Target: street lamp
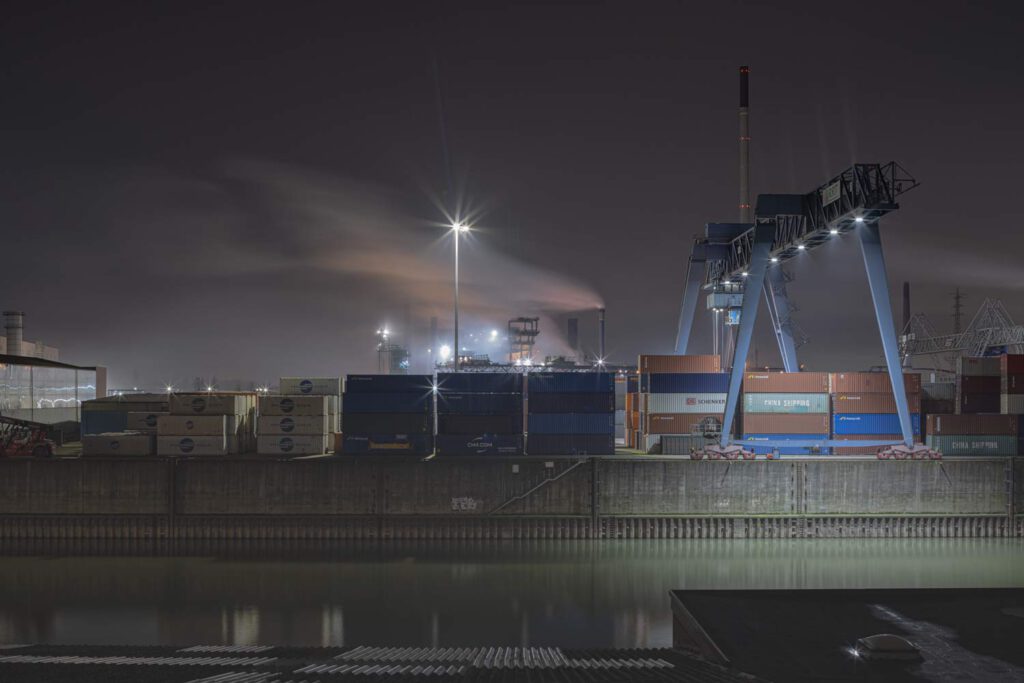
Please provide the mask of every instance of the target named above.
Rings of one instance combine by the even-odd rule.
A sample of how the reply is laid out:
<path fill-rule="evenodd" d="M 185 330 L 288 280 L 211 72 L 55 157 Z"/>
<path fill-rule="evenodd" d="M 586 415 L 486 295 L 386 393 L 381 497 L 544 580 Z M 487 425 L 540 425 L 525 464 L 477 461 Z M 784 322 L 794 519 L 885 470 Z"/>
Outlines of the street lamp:
<path fill-rule="evenodd" d="M 454 371 L 459 373 L 460 365 L 459 324 L 459 236 L 469 231 L 469 226 L 460 222 L 456 221 L 451 227 L 454 237 L 454 346 Z"/>

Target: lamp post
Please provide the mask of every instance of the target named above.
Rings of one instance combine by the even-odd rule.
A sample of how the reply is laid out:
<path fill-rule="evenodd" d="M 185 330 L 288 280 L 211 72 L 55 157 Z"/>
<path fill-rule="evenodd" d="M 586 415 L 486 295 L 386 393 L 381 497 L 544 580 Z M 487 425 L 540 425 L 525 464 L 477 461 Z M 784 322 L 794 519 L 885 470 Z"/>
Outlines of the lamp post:
<path fill-rule="evenodd" d="M 454 348 L 454 371 L 459 373 L 460 367 L 459 326 L 459 242 L 460 234 L 468 232 L 469 226 L 457 221 L 452 226 L 452 231 L 454 235 Z"/>

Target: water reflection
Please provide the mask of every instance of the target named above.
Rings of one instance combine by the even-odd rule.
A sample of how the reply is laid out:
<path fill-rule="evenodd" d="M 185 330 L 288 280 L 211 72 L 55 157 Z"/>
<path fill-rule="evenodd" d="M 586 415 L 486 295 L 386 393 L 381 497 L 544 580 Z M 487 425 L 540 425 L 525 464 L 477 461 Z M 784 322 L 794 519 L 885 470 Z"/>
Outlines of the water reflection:
<path fill-rule="evenodd" d="M 363 644 L 426 645 L 530 645 L 656 647 L 671 643 L 671 618 L 666 591 L 673 588 L 764 588 L 967 587 L 1024 586 L 1024 542 L 1017 540 L 872 540 L 858 541 L 549 541 L 494 543 L 452 542 L 295 544 L 175 544 L 171 543 L 99 544 L 5 544 L 0 551 L 0 642 L 158 644 L 282 644 L 326 646 Z"/>

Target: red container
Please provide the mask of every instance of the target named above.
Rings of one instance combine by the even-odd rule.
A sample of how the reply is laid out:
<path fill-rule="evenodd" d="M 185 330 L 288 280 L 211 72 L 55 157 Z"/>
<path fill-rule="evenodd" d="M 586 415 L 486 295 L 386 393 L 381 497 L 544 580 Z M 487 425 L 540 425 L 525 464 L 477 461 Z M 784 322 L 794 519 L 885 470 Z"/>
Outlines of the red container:
<path fill-rule="evenodd" d="M 1001 378 L 1001 393 L 1008 394 L 1024 394 L 1024 373 L 1004 374 Z"/>
<path fill-rule="evenodd" d="M 640 355 L 638 361 L 638 369 L 640 373 L 716 373 L 721 371 L 721 361 L 719 355 Z"/>
<path fill-rule="evenodd" d="M 999 393 L 993 394 L 966 394 L 958 396 L 958 412 L 962 414 L 971 414 L 992 413 L 997 414 L 1001 412 L 1001 397 Z"/>
<path fill-rule="evenodd" d="M 926 419 L 926 435 L 1005 436 L 1010 436 L 1019 434 L 1020 415 L 1011 415 L 956 414 L 952 415 L 929 415 Z"/>
<path fill-rule="evenodd" d="M 961 357 L 957 359 L 957 376 L 967 375 L 976 376 L 997 376 L 1001 375 L 1002 357 Z"/>
<path fill-rule="evenodd" d="M 976 376 L 964 375 L 959 378 L 957 386 L 959 392 L 965 395 L 976 394 L 999 394 L 1001 391 L 1001 378 L 996 376 Z"/>
<path fill-rule="evenodd" d="M 803 413 L 776 414 L 770 413 L 748 413 L 743 416 L 743 432 L 747 434 L 797 434 L 818 435 L 829 434 L 830 428 L 830 418 L 829 414 Z"/>
<path fill-rule="evenodd" d="M 829 393 L 829 374 L 821 372 L 796 372 L 792 373 L 778 372 L 763 372 L 749 371 L 744 373 L 742 389 L 743 393 Z"/>
<path fill-rule="evenodd" d="M 887 393 L 892 394 L 892 383 L 888 372 L 839 372 L 831 374 L 831 392 L 835 394 L 848 393 L 853 394 L 876 393 Z M 921 390 L 921 376 L 917 373 L 903 373 L 904 387 L 907 394 L 919 394 Z"/>
<path fill-rule="evenodd" d="M 1024 354 L 1007 354 L 1000 357 L 1000 362 L 1001 374 L 1006 375 L 1011 374 L 1024 375 Z"/>
<path fill-rule="evenodd" d="M 898 413 L 895 398 L 890 391 L 889 393 L 836 394 L 832 398 L 832 413 L 860 413 L 875 414 Z M 907 399 L 910 413 L 921 413 L 921 394 L 908 394 Z"/>

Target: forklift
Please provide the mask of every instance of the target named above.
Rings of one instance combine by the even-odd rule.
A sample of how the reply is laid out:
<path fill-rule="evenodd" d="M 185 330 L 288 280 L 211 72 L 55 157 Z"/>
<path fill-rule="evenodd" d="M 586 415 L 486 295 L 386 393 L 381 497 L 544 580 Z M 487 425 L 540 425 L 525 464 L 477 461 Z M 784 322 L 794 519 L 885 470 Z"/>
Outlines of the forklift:
<path fill-rule="evenodd" d="M 56 444 L 47 437 L 48 426 L 42 423 L 14 418 L 0 415 L 0 457 L 25 457 L 48 458 L 54 457 Z"/>

